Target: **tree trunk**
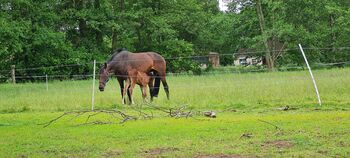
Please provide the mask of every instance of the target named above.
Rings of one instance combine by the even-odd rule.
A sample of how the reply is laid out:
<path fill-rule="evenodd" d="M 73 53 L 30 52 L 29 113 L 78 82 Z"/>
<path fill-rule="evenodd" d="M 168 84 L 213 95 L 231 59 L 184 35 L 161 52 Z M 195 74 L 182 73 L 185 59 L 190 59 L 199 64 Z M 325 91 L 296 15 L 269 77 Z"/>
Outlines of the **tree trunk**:
<path fill-rule="evenodd" d="M 125 9 L 125 0 L 120 0 L 117 2 L 113 3 L 114 7 L 113 5 L 114 11 L 113 9 L 115 15 L 116 13 L 117 15 L 118 10 L 120 13 L 123 13 Z M 118 30 L 115 29 L 117 28 L 112 28 L 112 50 L 111 50 L 112 52 L 118 48 Z M 118 18 L 119 21 L 123 21 L 123 14 L 120 14 L 120 16 Z"/>
<path fill-rule="evenodd" d="M 267 67 L 269 71 L 273 71 L 274 67 L 274 64 L 272 58 L 271 52 L 269 48 L 268 41 L 268 39 L 266 37 L 265 28 L 265 24 L 264 15 L 262 11 L 261 2 L 260 0 L 257 0 L 256 9 L 257 7 L 257 14 L 259 19 L 259 23 L 262 35 L 264 37 L 263 41 L 265 46 L 266 51 L 265 56 Z"/>
<path fill-rule="evenodd" d="M 125 8 L 125 1 L 123 0 L 118 1 L 120 2 L 119 5 L 120 11 L 123 12 Z"/>
<path fill-rule="evenodd" d="M 103 35 L 101 31 L 100 30 L 101 30 L 101 26 L 99 26 L 99 30 L 95 29 L 94 31 L 95 33 L 96 42 L 97 46 L 102 46 L 103 40 Z M 100 7 L 100 0 L 95 0 L 94 3 L 94 7 L 95 9 L 99 9 Z"/>
<path fill-rule="evenodd" d="M 112 52 L 117 49 L 118 45 L 117 42 L 118 38 L 117 31 L 114 29 L 112 29 Z"/>
<path fill-rule="evenodd" d="M 79 27 L 80 39 L 85 37 L 87 33 L 87 29 L 86 20 L 85 20 L 81 18 L 78 19 L 79 23 Z M 76 4 L 77 10 L 82 10 L 84 8 L 84 4 L 83 0 L 79 0 Z"/>
<path fill-rule="evenodd" d="M 334 15 L 331 14 L 330 17 L 330 26 L 331 30 L 332 40 L 330 43 L 331 43 L 331 49 L 332 47 L 331 54 L 332 54 L 331 58 L 332 62 L 336 62 L 335 56 L 336 50 L 335 51 L 336 36 L 334 29 L 335 23 Z"/>
<path fill-rule="evenodd" d="M 136 30 L 137 38 L 138 39 L 137 48 L 135 49 L 140 50 L 144 49 L 143 48 L 143 42 L 142 38 L 141 33 L 142 28 L 140 27 L 139 26 Z"/>

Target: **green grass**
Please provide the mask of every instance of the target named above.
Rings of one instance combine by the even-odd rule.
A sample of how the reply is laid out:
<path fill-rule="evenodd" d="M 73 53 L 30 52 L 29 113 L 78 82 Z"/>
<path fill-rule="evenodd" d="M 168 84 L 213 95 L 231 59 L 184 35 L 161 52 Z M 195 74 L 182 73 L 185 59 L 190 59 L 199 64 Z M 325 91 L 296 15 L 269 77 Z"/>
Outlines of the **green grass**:
<path fill-rule="evenodd" d="M 87 110 L 91 108 L 91 88 L 92 81 L 49 81 L 49 91 L 47 91 L 44 83 L 30 83 L 13 85 L 9 84 L 0 84 L 0 157 L 133 157 L 179 157 L 214 156 L 273 157 L 350 157 L 350 69 L 318 70 L 314 72 L 323 103 L 323 107 L 317 106 L 317 99 L 307 71 L 262 73 L 220 74 L 197 76 L 171 76 L 167 77 L 170 88 L 171 99 L 167 101 L 163 89 L 152 105 L 167 108 L 186 105 L 188 110 L 213 110 L 217 112 L 217 118 L 211 119 L 198 115 L 194 117 L 177 119 L 168 117 L 161 113 L 144 106 L 144 110 L 149 113 L 153 111 L 155 118 L 151 120 L 129 121 L 123 124 L 93 125 L 76 126 L 85 121 L 89 114 L 76 117 L 68 115 L 46 128 L 38 124 L 46 122 L 60 115 L 65 111 L 80 110 Z M 96 92 L 96 109 L 119 109 L 129 113 L 136 105 L 132 107 L 121 105 L 119 86 L 115 80 L 111 80 L 108 84 L 104 93 Z M 92 121 L 107 121 L 115 119 L 105 114 L 93 116 Z M 135 102 L 142 103 L 140 91 L 136 87 L 135 94 Z M 296 110 L 281 111 L 277 108 L 289 105 Z M 251 135 L 249 138 L 241 135 Z M 274 125 L 280 127 L 277 130 Z"/>
<path fill-rule="evenodd" d="M 225 74 L 194 76 L 169 76 L 168 81 L 170 89 L 171 101 L 166 101 L 164 90 L 160 90 L 159 98 L 154 103 L 165 107 L 174 106 L 187 105 L 194 108 L 207 109 L 216 109 L 235 108 L 247 110 L 263 110 L 269 107 L 285 106 L 286 105 L 300 107 L 315 107 L 317 100 L 309 74 L 305 71 L 297 72 L 254 73 L 236 74 Z M 12 85 L 10 84 L 0 84 L 0 112 L 35 111 L 62 111 L 84 109 L 90 109 L 91 103 L 92 81 L 57 81 L 49 82 L 49 91 L 46 91 L 45 83 L 32 83 Z M 319 70 L 314 72 L 322 99 L 325 107 L 336 107 L 338 108 L 349 107 L 350 101 L 350 69 Z M 121 99 L 119 86 L 116 80 L 111 80 L 106 87 L 106 92 L 96 92 L 96 108 L 112 108 L 121 104 Z M 135 99 L 138 103 L 142 102 L 139 88 L 135 88 Z"/>

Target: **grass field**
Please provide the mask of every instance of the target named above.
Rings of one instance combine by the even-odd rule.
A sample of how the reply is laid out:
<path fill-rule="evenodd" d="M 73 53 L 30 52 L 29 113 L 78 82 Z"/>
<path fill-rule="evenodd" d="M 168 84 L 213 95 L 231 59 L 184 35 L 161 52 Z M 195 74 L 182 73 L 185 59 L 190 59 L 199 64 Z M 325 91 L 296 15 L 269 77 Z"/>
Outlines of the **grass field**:
<path fill-rule="evenodd" d="M 227 74 L 217 74 L 197 76 L 171 76 L 167 77 L 170 90 L 171 100 L 166 100 L 164 90 L 160 91 L 159 97 L 151 104 L 147 106 L 143 105 L 144 112 L 154 114 L 154 119 L 130 121 L 120 124 L 118 120 L 106 114 L 99 114 L 90 119 L 97 121 L 114 121 L 115 124 L 93 125 L 81 125 L 87 118 L 89 114 L 80 115 L 76 117 L 72 115 L 66 116 L 45 128 L 40 124 L 53 119 L 68 111 L 77 110 L 91 110 L 91 80 L 79 81 L 50 81 L 48 92 L 44 83 L 8 84 L 0 84 L 0 157 L 174 157 L 346 157 L 350 157 L 350 68 L 342 69 L 318 70 L 314 72 L 323 103 L 322 107 L 318 106 L 312 83 L 306 71 L 290 72 Z M 116 80 L 111 80 L 108 84 L 104 93 L 96 92 L 96 109 L 118 109 L 126 113 L 132 113 L 141 104 L 130 106 L 121 105 L 120 92 Z M 199 111 L 207 111 L 212 110 L 217 113 L 217 118 L 208 118 L 198 114 L 188 118 L 172 118 L 161 112 L 154 110 L 149 107 L 176 108 L 186 106 L 186 110 Z M 142 103 L 140 91 L 135 90 L 135 103 Z M 279 109 L 288 105 L 290 110 L 284 111 Z"/>

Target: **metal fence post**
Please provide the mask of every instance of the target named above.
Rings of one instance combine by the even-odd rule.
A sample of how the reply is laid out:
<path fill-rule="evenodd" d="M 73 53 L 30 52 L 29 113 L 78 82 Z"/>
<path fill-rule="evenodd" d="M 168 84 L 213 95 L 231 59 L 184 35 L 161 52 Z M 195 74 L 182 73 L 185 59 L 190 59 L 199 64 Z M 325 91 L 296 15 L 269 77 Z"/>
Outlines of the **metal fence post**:
<path fill-rule="evenodd" d="M 299 47 L 305 60 L 306 64 L 308 69 L 313 82 L 314 87 L 316 92 L 316 94 L 318 98 L 319 105 L 321 106 L 322 104 L 319 92 L 317 87 L 316 82 L 315 80 L 312 72 L 307 59 L 304 52 L 302 47 L 300 43 L 299 46 Z"/>

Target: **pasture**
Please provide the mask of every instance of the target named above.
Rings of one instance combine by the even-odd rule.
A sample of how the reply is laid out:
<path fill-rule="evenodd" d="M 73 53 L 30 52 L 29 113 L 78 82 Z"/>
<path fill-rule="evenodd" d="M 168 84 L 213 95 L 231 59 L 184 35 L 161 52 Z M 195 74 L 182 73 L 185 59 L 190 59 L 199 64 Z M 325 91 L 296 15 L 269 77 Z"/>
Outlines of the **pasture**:
<path fill-rule="evenodd" d="M 341 69 L 319 70 L 314 72 L 324 106 L 318 106 L 313 86 L 307 71 L 259 73 L 240 73 L 208 74 L 199 76 L 187 75 L 171 76 L 167 78 L 170 90 L 170 100 L 167 100 L 163 89 L 160 90 L 159 98 L 149 105 L 143 105 L 140 90 L 136 87 L 134 97 L 136 105 L 121 105 L 120 90 L 116 80 L 109 81 L 104 92 L 96 92 L 95 109 L 117 109 L 127 113 L 135 113 L 135 109 L 140 109 L 141 105 L 144 112 L 154 114 L 154 119 L 147 119 L 133 120 L 120 124 L 118 120 L 105 114 L 97 115 L 90 119 L 98 121 L 114 121 L 113 124 L 86 124 L 82 125 L 88 116 L 84 115 L 65 117 L 45 128 L 40 124 L 51 120 L 68 111 L 91 109 L 91 80 L 50 81 L 48 92 L 44 83 L 6 84 L 0 84 L 0 157 L 163 157 L 300 157 L 349 157 L 350 150 L 350 67 Z M 186 107 L 186 110 L 197 111 L 213 111 L 217 112 L 217 118 L 208 118 L 199 114 L 186 118 L 173 118 L 150 107 L 154 106 L 164 108 Z M 285 111 L 280 109 L 289 106 Z"/>

